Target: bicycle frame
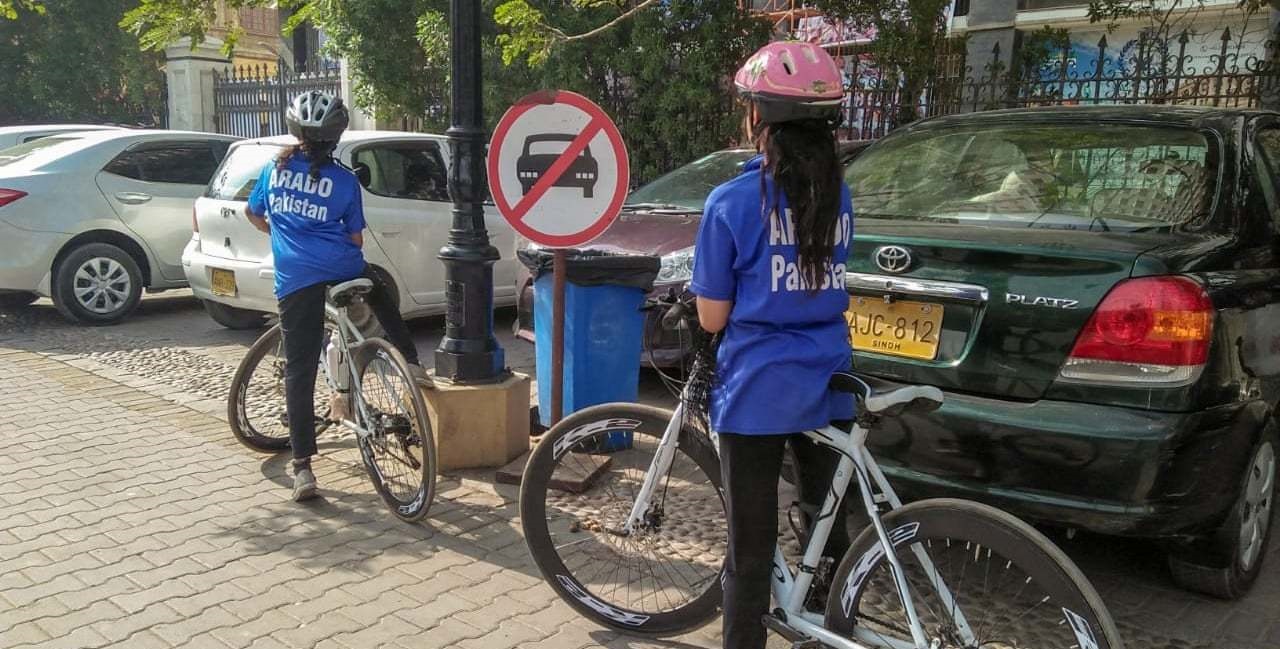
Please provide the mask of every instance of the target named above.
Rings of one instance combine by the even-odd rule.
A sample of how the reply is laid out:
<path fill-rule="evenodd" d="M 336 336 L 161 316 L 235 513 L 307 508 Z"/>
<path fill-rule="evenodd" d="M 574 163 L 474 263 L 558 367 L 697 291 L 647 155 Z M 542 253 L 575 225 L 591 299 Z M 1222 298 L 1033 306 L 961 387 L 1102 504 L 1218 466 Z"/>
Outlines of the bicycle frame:
<path fill-rule="evenodd" d="M 840 457 L 828 496 L 821 508 L 797 571 L 792 572 L 779 548 L 775 550 L 771 588 L 776 609 L 775 616 L 789 628 L 837 649 L 866 649 L 888 643 L 895 649 L 929 649 L 891 534 L 882 524 L 877 503 L 886 503 L 893 509 L 901 508 L 902 503 L 865 445 L 869 430 L 856 423 L 850 433 L 832 426 L 803 433 L 812 441 L 837 453 Z M 842 504 L 849 485 L 856 477 L 863 506 L 883 548 L 910 626 L 913 643 L 887 640 L 861 627 L 854 627 L 855 639 L 871 644 L 865 645 L 836 635 L 823 627 L 823 616 L 804 610 L 804 604 L 835 521 L 834 514 Z M 672 415 L 623 529 L 628 534 L 644 524 L 660 476 L 665 476 L 670 469 L 678 446 L 684 411 L 683 399 Z M 965 617 L 922 546 L 916 542 L 910 548 L 938 593 L 944 607 L 953 611 L 956 630 L 966 642 L 973 642 L 974 635 Z M 713 444 L 718 452 L 718 439 L 713 435 Z"/>
<path fill-rule="evenodd" d="M 348 388 L 354 397 L 350 401 L 359 409 L 360 421 L 369 421 L 369 414 L 363 399 L 358 394 L 361 388 L 354 364 L 350 362 L 350 349 L 363 343 L 366 339 L 351 322 L 347 315 L 345 308 L 339 308 L 327 302 L 325 303 L 326 319 L 336 324 L 336 341 L 343 359 L 347 359 L 342 369 L 348 373 Z M 333 374 L 340 368 L 329 368 L 327 355 L 322 351 L 320 365 L 324 372 L 326 383 L 331 390 L 338 391 L 338 385 Z M 344 420 L 336 423 L 365 438 L 373 433 L 354 421 Z"/>

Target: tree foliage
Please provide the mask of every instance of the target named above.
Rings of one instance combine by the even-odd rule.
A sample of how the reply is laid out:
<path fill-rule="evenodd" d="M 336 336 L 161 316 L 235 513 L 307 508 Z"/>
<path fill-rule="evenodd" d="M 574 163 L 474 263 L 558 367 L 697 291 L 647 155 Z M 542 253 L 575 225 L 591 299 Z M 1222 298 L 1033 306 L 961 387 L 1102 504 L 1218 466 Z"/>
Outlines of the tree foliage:
<path fill-rule="evenodd" d="M 42 14 L 47 10 L 41 0 L 0 0 L 0 18 L 15 20 L 18 18 L 18 9 L 23 9 Z"/>
<path fill-rule="evenodd" d="M 742 59 L 768 38 L 768 26 L 739 10 L 735 2 L 712 0 L 481 0 L 487 17 L 481 29 L 486 113 L 491 126 L 518 97 L 541 88 L 572 89 L 598 102 L 617 120 L 631 152 L 633 177 L 644 180 L 735 140 L 740 128 L 729 78 Z M 357 103 L 384 118 L 415 117 L 424 129 L 442 131 L 447 125 L 450 38 L 447 0 L 277 0 L 274 4 L 294 10 L 294 22 L 307 19 L 326 32 L 331 56 L 346 58 Z M 160 48 L 186 36 L 198 43 L 211 23 L 215 0 L 144 0 L 122 23 L 150 49 Z M 266 6 L 273 0 L 225 0 L 230 8 Z"/>
<path fill-rule="evenodd" d="M 950 51 L 946 27 L 946 12 L 952 0 L 815 0 L 815 6 L 835 22 L 847 23 L 860 30 L 867 31 L 874 30 L 875 36 L 869 46 L 871 56 L 887 83 L 902 88 L 906 97 L 918 97 L 928 81 L 938 74 L 942 55 Z M 897 119 L 898 126 L 918 118 L 916 102 L 904 101 Z"/>
<path fill-rule="evenodd" d="M 630 150 L 633 177 L 644 180 L 737 140 L 741 133 L 741 115 L 730 79 L 739 64 L 769 38 L 769 25 L 739 11 L 737 3 L 720 0 L 669 0 L 664 6 L 647 9 L 587 39 L 565 39 L 549 52 L 544 66 L 529 69 L 539 72 L 543 87 L 558 87 L 582 93 L 600 104 L 616 120 Z M 567 33 L 582 34 L 611 23 L 621 14 L 619 8 L 603 6 L 588 10 L 554 12 L 555 1 L 547 1 L 547 17 Z"/>
<path fill-rule="evenodd" d="M 164 85 L 161 55 L 139 51 L 136 40 L 116 27 L 122 16 L 138 0 L 42 0 L 42 10 L 20 11 L 13 20 L 0 20 L 0 78 L 5 80 L 4 92 L 0 94 L 0 124 L 63 121 L 106 122 L 129 124 L 155 124 L 164 109 Z"/>
<path fill-rule="evenodd" d="M 494 11 L 495 22 L 505 31 L 498 38 L 498 44 L 502 49 L 503 60 L 507 63 L 523 58 L 531 65 L 540 65 L 546 61 L 554 47 L 563 43 L 590 39 L 626 22 L 634 16 L 654 5 L 659 0 L 569 0 L 573 12 L 600 9 L 611 9 L 617 11 L 618 15 L 611 17 L 608 21 L 572 35 L 562 28 L 550 24 L 544 12 L 526 0 L 504 0 Z"/>

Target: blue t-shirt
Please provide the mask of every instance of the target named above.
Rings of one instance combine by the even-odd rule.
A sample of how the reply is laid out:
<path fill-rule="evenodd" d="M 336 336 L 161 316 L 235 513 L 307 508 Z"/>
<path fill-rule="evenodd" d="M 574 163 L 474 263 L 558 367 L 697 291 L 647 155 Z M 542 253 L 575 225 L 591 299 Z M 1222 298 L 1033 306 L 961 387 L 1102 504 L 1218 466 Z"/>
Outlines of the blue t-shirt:
<path fill-rule="evenodd" d="M 360 186 L 355 174 L 331 161 L 321 167 L 319 181 L 310 177 L 310 161 L 303 153 L 297 153 L 281 169 L 273 162 L 265 167 L 248 200 L 249 209 L 255 214 L 266 216 L 270 222 L 276 297 L 282 299 L 297 290 L 321 283 L 344 281 L 358 276 L 364 271 L 365 263 L 361 250 L 350 237 L 365 228 Z"/>
<path fill-rule="evenodd" d="M 842 184 L 832 260 L 818 280 L 818 291 L 811 291 L 797 263 L 797 246 L 785 195 L 777 196 L 778 210 L 765 214 L 774 204 L 775 183 L 767 174 L 762 185 L 761 157 L 748 161 L 741 175 L 717 188 L 709 195 L 697 239 L 691 291 L 701 297 L 734 302 L 717 356 L 717 381 L 710 399 L 711 426 L 718 432 L 744 434 L 785 434 L 820 428 L 834 420 L 853 418 L 853 397 L 827 389 L 832 372 L 849 369 L 852 357 L 844 313 L 850 302 L 844 286 L 845 263 L 852 233 L 852 210 L 848 187 Z"/>

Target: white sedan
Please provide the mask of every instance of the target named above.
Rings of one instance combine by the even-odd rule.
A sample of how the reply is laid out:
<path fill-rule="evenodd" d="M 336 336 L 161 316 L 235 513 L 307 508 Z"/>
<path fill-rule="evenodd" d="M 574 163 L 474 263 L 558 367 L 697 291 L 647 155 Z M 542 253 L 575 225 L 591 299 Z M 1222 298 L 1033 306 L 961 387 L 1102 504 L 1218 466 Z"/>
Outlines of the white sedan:
<path fill-rule="evenodd" d="M 88 324 L 112 324 L 125 318 L 138 304 L 143 289 L 160 290 L 185 286 L 180 255 L 191 234 L 190 214 L 195 198 L 203 191 L 234 138 L 217 134 L 156 130 L 109 130 L 46 137 L 7 149 L 0 163 L 0 306 L 23 307 L 41 295 L 51 297 L 60 312 L 70 320 Z"/>
<path fill-rule="evenodd" d="M 445 271 L 437 255 L 446 244 L 452 224 L 452 205 L 447 189 L 450 153 L 444 136 L 388 131 L 346 131 L 333 155 L 356 172 L 364 188 L 362 197 L 368 230 L 363 251 L 367 261 L 391 288 L 406 318 L 444 313 L 446 305 Z M 265 314 L 278 311 L 274 291 L 274 270 L 269 236 L 253 228 L 244 215 L 245 204 L 264 166 L 272 162 L 285 146 L 296 142 L 290 135 L 236 142 L 195 209 L 196 229 L 181 258 L 190 286 L 215 321 L 229 328 L 252 328 L 262 325 Z M 503 258 L 494 265 L 495 302 L 504 305 L 515 304 L 514 232 L 492 207 L 485 207 L 485 224 L 492 242 Z"/>
<path fill-rule="evenodd" d="M 121 127 L 85 124 L 42 124 L 38 125 L 27 125 L 0 127 L 0 150 L 34 141 L 45 137 L 101 130 L 122 130 Z"/>

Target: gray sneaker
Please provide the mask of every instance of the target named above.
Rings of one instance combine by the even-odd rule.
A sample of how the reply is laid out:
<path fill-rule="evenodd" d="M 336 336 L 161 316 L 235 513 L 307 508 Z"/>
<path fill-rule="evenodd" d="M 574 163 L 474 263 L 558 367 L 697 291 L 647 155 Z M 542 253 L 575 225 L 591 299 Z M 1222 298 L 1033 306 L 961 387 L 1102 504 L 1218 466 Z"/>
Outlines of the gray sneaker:
<path fill-rule="evenodd" d="M 294 478 L 294 485 L 292 498 L 296 502 L 301 502 L 313 498 L 317 495 L 317 483 L 314 475 L 310 468 L 304 468 L 296 471 Z"/>

